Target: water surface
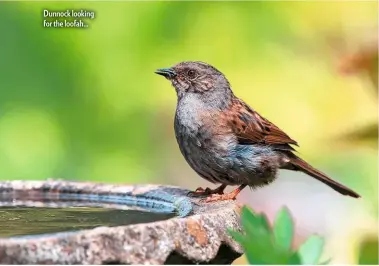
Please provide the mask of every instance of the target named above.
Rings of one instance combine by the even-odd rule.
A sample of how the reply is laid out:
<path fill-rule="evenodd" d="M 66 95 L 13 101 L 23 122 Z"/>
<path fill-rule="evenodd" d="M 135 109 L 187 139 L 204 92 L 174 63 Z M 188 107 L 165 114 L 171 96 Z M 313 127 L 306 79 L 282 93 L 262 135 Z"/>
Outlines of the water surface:
<path fill-rule="evenodd" d="M 114 226 L 153 222 L 154 221 L 165 220 L 174 217 L 174 214 L 147 212 L 139 210 L 123 210 L 99 208 L 79 207 L 54 208 L 40 207 L 0 207 L 0 237 L 7 237 L 54 233 L 68 231 L 75 231 L 83 229 L 89 229 L 101 226 Z"/>

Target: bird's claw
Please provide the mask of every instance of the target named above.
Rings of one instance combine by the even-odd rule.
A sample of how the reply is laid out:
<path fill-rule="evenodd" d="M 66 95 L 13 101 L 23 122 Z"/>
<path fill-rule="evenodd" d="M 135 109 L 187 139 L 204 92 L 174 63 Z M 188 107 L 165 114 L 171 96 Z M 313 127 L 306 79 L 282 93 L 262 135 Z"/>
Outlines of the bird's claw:
<path fill-rule="evenodd" d="M 213 190 L 207 187 L 206 189 L 201 188 L 203 187 L 198 187 L 195 191 L 189 192 L 188 195 L 195 196 L 207 196 L 215 194 L 218 195 L 222 195 L 226 186 L 224 185 L 222 185 L 214 189 Z"/>
<path fill-rule="evenodd" d="M 212 202 L 229 200 L 236 200 L 237 195 L 242 191 L 242 189 L 246 187 L 246 185 L 242 185 L 240 186 L 231 192 L 226 194 L 213 194 L 203 200 L 207 203 Z"/>
<path fill-rule="evenodd" d="M 211 202 L 222 201 L 231 200 L 235 200 L 237 195 L 236 195 L 233 193 L 230 193 L 226 194 L 213 194 L 204 199 L 203 201 L 207 203 Z"/>
<path fill-rule="evenodd" d="M 206 189 L 201 188 L 203 187 L 198 187 L 195 191 L 195 193 L 210 193 L 211 191 L 211 189 L 207 187 Z"/>
<path fill-rule="evenodd" d="M 212 194 L 212 190 L 211 189 L 207 187 L 206 189 L 201 188 L 203 187 L 199 187 L 194 191 L 190 191 L 188 194 L 188 195 L 193 196 L 201 196 L 208 195 Z"/>

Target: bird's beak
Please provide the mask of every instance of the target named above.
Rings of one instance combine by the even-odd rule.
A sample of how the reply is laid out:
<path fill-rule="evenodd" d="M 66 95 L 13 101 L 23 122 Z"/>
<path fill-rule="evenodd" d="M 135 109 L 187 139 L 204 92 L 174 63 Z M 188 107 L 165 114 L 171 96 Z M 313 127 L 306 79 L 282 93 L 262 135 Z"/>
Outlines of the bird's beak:
<path fill-rule="evenodd" d="M 157 69 L 155 72 L 155 73 L 163 76 L 169 79 L 171 79 L 175 77 L 177 75 L 175 71 L 171 68 L 160 68 L 162 69 Z"/>

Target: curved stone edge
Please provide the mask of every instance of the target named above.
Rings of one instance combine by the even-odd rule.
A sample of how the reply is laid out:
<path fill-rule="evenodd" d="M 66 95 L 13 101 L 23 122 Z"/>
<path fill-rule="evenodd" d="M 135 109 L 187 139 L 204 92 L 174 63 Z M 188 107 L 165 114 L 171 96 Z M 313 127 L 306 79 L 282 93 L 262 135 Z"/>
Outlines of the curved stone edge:
<path fill-rule="evenodd" d="M 239 206 L 235 209 L 229 209 L 205 215 L 196 215 L 185 218 L 176 218 L 165 221 L 127 226 L 111 227 L 100 227 L 75 233 L 54 235 L 31 239 L 16 239 L 0 240 L 0 263 L 5 264 L 106 264 L 117 262 L 123 264 L 164 264 L 169 255 L 175 252 L 192 261 L 199 262 L 209 262 L 215 258 L 221 245 L 225 244 L 235 252 L 242 255 L 242 248 L 227 234 L 227 228 L 240 231 L 239 216 Z"/>
<path fill-rule="evenodd" d="M 43 201 L 37 205 L 40 207 L 56 205 L 57 208 L 61 201 L 71 200 L 77 203 L 82 202 L 83 206 L 91 202 L 91 206 L 97 203 L 102 206 L 112 206 L 118 208 L 125 206 L 130 206 L 158 212 L 175 213 L 180 217 L 184 217 L 191 214 L 205 213 L 219 209 L 223 209 L 235 205 L 234 201 L 222 201 L 209 204 L 202 201 L 203 197 L 194 197 L 188 195 L 189 190 L 174 186 L 160 185 L 133 185 L 86 182 L 55 180 L 50 179 L 45 181 L 26 181 L 22 180 L 4 181 L 0 181 L 0 206 L 11 206 L 16 205 L 14 200 L 18 200 L 20 206 L 24 201 L 36 202 Z M 49 203 L 42 203 L 45 199 L 49 199 Z"/>
<path fill-rule="evenodd" d="M 229 236 L 227 228 L 237 231 L 241 231 L 239 217 L 240 207 L 233 202 L 224 202 L 214 209 L 209 203 L 199 207 L 200 213 L 186 218 L 177 218 L 151 223 L 112 227 L 99 227 L 94 229 L 46 236 L 37 236 L 31 239 L 0 239 L 0 263 L 5 264 L 108 264 L 112 263 L 127 264 L 163 264 L 174 254 L 178 254 L 192 261 L 200 263 L 210 262 L 215 259 L 219 252 L 220 247 L 226 246 L 237 255 L 229 262 L 243 254 L 242 248 Z"/>
<path fill-rule="evenodd" d="M 189 191 L 178 187 L 158 185 L 129 185 L 89 182 L 84 182 L 57 180 L 51 180 L 44 181 L 26 181 L 22 180 L 6 181 L 0 182 L 0 205 L 9 205 L 9 199 L 28 200 L 42 201 L 46 199 L 57 201 L 75 201 L 98 203 L 105 205 L 106 203 L 121 206 L 132 206 L 139 208 L 150 209 L 151 211 L 171 213 L 176 213 L 178 216 L 185 217 L 193 212 L 193 205 L 190 197 L 187 196 Z"/>

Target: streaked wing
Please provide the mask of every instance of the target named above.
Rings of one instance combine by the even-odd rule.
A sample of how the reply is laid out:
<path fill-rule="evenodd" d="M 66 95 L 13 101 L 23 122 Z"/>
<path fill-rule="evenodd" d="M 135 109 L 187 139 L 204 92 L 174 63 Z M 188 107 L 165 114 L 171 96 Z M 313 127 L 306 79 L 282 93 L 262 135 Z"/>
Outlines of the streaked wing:
<path fill-rule="evenodd" d="M 227 120 L 234 133 L 237 137 L 240 144 L 264 144 L 271 145 L 280 150 L 286 150 L 295 151 L 295 149 L 289 145 L 294 145 L 298 146 L 297 142 L 289 137 L 286 133 L 269 121 L 250 108 L 247 104 L 236 98 L 229 111 L 224 113 L 228 115 L 228 117 L 223 118 Z"/>

